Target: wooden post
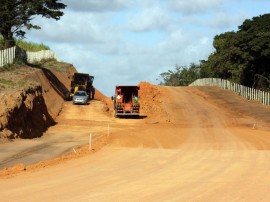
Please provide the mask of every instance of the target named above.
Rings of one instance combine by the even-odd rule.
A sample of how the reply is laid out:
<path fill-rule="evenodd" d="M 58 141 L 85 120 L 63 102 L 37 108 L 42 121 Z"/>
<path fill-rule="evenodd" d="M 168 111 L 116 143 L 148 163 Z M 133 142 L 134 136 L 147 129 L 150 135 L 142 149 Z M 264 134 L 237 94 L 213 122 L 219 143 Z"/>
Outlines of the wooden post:
<path fill-rule="evenodd" d="M 93 149 L 92 148 L 92 134 L 90 132 L 89 139 L 89 150 Z"/>

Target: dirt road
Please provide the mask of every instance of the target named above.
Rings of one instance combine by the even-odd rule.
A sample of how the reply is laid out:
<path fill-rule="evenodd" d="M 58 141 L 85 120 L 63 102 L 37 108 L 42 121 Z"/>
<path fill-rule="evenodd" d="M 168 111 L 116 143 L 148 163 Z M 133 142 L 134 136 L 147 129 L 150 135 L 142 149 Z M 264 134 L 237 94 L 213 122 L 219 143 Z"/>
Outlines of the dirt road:
<path fill-rule="evenodd" d="M 107 134 L 108 124 L 112 125 L 113 121 L 104 110 L 104 104 L 100 101 L 93 100 L 89 105 L 73 105 L 72 102 L 66 102 L 63 107 L 62 113 L 57 119 L 57 124 L 54 126 L 49 128 L 47 132 L 40 138 L 36 138 L 31 140 L 16 140 L 13 142 L 1 144 L 0 151 L 0 169 L 12 166 L 18 163 L 22 163 L 25 165 L 30 165 L 39 161 L 46 160 L 65 155 L 65 154 L 76 151 L 77 148 L 88 143 L 91 133 L 93 141 L 97 138 Z"/>
<path fill-rule="evenodd" d="M 105 126 L 110 120 L 112 127 L 110 138 L 110 143 L 101 150 L 93 155 L 89 155 L 40 170 L 28 171 L 7 179 L 0 179 L 0 195 L 2 201 L 270 201 L 270 186 L 270 135 L 269 130 L 261 130 L 268 127 L 262 124 L 257 118 L 250 115 L 253 107 L 258 111 L 262 110 L 260 114 L 260 120 L 263 113 L 269 116 L 269 109 L 256 108 L 257 104 L 245 101 L 230 92 L 220 90 L 213 88 L 206 92 L 204 89 L 196 88 L 167 87 L 161 89 L 164 96 L 162 104 L 166 112 L 166 119 L 161 119 L 157 116 L 149 116 L 145 119 L 133 120 L 128 119 L 120 120 L 104 116 Z M 71 115 L 79 112 L 66 110 L 62 112 L 59 121 L 59 125 L 54 135 L 62 133 L 74 119 Z M 89 131 L 81 119 L 76 129 L 87 135 Z M 102 129 L 101 122 L 97 122 L 98 116 L 92 119 L 97 131 Z"/>

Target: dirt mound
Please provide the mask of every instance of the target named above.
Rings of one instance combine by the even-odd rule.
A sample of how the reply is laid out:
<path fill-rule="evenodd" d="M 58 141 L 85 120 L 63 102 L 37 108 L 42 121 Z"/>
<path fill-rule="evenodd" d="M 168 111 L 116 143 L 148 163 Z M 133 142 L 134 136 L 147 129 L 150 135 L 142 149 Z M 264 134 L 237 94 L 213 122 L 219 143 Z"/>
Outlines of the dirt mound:
<path fill-rule="evenodd" d="M 156 119 L 160 121 L 168 121 L 166 114 L 166 112 L 162 106 L 163 102 L 164 93 L 162 87 L 151 84 L 147 82 L 141 82 L 140 84 L 140 88 L 139 95 L 141 107 L 141 114 L 148 117 L 149 118 Z"/>
<path fill-rule="evenodd" d="M 42 89 L 40 85 L 37 85 L 24 90 L 11 93 L 7 93 L 3 95 L 1 101 L 0 106 L 0 124 L 0 130 L 6 129 L 2 132 L 0 132 L 4 137 L 11 138 L 15 138 L 19 137 L 24 138 L 30 138 L 37 137 L 41 136 L 43 131 L 54 122 L 54 121 L 48 112 L 46 106 L 44 99 L 42 95 Z"/>
<path fill-rule="evenodd" d="M 44 63 L 39 66 L 32 67 L 28 66 L 15 66 L 8 70 L 0 72 L 0 138 L 3 143 L 5 139 L 20 138 L 29 138 L 40 137 L 45 130 L 54 123 L 54 121 L 60 112 L 64 101 L 63 94 L 67 91 L 71 76 L 76 70 L 72 65 L 63 63 L 57 63 L 55 60 L 47 64 Z M 60 70 L 58 69 L 61 64 L 62 66 Z M 58 65 L 57 68 L 53 65 Z M 47 65 L 47 68 L 43 67 Z"/>

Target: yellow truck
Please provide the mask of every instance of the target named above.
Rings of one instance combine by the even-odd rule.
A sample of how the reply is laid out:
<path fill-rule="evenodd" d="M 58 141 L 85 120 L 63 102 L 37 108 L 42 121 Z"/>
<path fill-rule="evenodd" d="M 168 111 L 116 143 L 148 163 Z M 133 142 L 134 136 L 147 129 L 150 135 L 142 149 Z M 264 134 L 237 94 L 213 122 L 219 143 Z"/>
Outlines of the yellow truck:
<path fill-rule="evenodd" d="M 74 74 L 71 81 L 70 90 L 67 95 L 66 98 L 67 100 L 71 100 L 73 96 L 76 91 L 81 90 L 86 91 L 89 96 L 89 98 L 94 98 L 94 94 L 95 88 L 94 90 L 93 84 L 94 76 L 88 75 L 90 74 L 82 73 L 74 73 Z"/>

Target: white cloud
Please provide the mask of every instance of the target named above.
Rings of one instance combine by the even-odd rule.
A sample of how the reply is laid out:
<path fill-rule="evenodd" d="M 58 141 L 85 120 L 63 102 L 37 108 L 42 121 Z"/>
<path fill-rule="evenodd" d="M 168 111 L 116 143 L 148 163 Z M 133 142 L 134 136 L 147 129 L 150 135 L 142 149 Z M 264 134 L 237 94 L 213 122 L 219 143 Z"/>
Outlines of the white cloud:
<path fill-rule="evenodd" d="M 35 19 L 34 23 L 41 25 L 42 29 L 40 30 L 31 30 L 29 33 L 36 38 L 41 38 L 45 40 L 43 41 L 48 41 L 58 43 L 69 43 L 70 45 L 79 44 L 83 45 L 83 46 L 91 44 L 102 44 L 109 43 L 114 40 L 118 37 L 116 33 L 117 31 L 114 26 L 104 22 L 108 21 L 108 17 L 100 15 L 94 15 L 90 13 L 80 13 L 68 12 L 68 14 L 62 17 L 60 21 L 56 21 L 49 19 L 39 18 Z"/>
<path fill-rule="evenodd" d="M 239 13 L 236 15 L 228 15 L 228 13 L 224 12 L 217 12 L 214 17 L 212 21 L 209 21 L 204 24 L 208 25 L 213 28 L 224 29 L 228 29 L 226 30 L 228 31 L 232 31 L 232 30 L 227 30 L 229 29 L 232 27 L 236 28 L 243 23 L 244 20 L 247 19 L 247 15 L 243 13 Z"/>
<path fill-rule="evenodd" d="M 70 9 L 75 11 L 94 12 L 99 12 L 114 11 L 118 11 L 124 9 L 132 4 L 132 1 L 130 0 L 82 0 L 78 1 L 72 0 L 63 0 L 63 3 L 67 5 L 67 9 Z"/>
<path fill-rule="evenodd" d="M 157 30 L 166 28 L 166 27 L 169 22 L 169 18 L 166 12 L 160 8 L 159 7 L 155 7 L 153 8 L 147 8 L 137 15 L 134 16 L 134 15 L 129 18 L 128 23 L 128 28 L 133 31 L 137 32 L 146 31 Z"/>
<path fill-rule="evenodd" d="M 187 0 L 189 1 L 183 0 L 176 1 L 174 0 L 168 0 L 170 6 L 173 10 L 178 11 L 184 14 L 190 15 L 198 13 L 205 13 L 211 11 L 215 11 L 213 10 L 218 9 L 224 4 L 222 3 L 226 0 Z"/>

